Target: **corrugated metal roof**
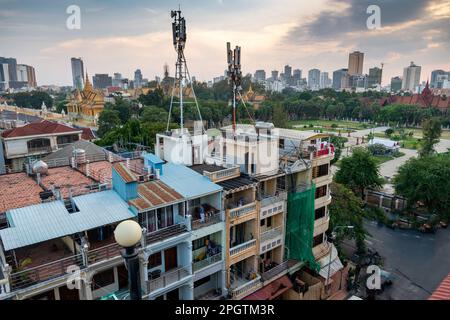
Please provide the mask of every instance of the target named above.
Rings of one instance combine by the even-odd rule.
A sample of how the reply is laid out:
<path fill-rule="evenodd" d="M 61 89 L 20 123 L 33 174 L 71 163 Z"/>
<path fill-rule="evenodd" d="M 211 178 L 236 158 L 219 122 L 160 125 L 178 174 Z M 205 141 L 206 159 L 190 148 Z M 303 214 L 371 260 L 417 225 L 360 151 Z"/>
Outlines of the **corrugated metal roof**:
<path fill-rule="evenodd" d="M 163 164 L 163 174 L 160 178 L 162 182 L 163 182 L 186 198 L 190 199 L 221 191 L 222 187 L 212 182 L 206 177 L 185 166 L 169 163 Z"/>
<path fill-rule="evenodd" d="M 450 273 L 442 282 L 439 286 L 429 298 L 429 300 L 450 300 Z"/>
<path fill-rule="evenodd" d="M 5 250 L 10 250 L 69 235 L 128 219 L 134 217 L 133 213 L 130 211 L 126 202 L 122 200 L 118 194 L 111 190 L 101 192 L 93 193 L 73 198 L 80 212 L 69 213 L 65 207 L 63 201 L 54 201 L 12 210 L 8 212 L 8 217 L 10 224 L 15 226 L 6 229 L 0 230 L 0 234 Z"/>

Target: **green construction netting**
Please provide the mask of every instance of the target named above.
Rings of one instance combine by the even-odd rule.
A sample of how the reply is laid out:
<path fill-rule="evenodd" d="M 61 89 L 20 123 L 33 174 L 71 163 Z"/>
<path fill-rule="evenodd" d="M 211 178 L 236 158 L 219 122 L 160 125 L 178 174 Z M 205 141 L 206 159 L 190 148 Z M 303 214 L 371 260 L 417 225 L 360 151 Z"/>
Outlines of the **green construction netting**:
<path fill-rule="evenodd" d="M 318 272 L 320 270 L 320 266 L 315 260 L 312 250 L 314 227 L 314 217 L 315 211 L 314 209 L 315 193 L 316 188 L 313 184 L 312 186 L 288 194 L 288 209 L 286 235 L 286 243 L 288 258 L 309 263 L 308 264 L 309 268 Z"/>

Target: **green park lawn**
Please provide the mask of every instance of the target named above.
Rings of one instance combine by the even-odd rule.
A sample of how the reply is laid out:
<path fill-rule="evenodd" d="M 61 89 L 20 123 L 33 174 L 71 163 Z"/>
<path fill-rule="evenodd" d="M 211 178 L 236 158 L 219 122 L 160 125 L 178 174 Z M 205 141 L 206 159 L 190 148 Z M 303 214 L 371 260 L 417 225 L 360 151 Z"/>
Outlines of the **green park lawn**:
<path fill-rule="evenodd" d="M 298 121 L 289 121 L 288 125 L 298 130 L 306 130 L 321 129 L 327 131 L 335 131 L 333 132 L 348 130 L 359 130 L 372 128 L 376 125 L 368 123 L 362 123 L 340 120 L 300 120 Z"/>

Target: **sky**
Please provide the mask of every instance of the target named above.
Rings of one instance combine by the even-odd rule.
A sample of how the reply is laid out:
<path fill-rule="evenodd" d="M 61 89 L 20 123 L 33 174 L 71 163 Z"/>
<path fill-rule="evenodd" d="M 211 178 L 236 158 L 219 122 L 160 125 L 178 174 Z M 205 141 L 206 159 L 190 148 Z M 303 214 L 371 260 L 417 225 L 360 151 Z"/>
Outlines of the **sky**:
<path fill-rule="evenodd" d="M 190 71 L 197 79 L 206 81 L 223 74 L 226 67 L 226 41 L 242 47 L 242 67 L 244 74 L 263 68 L 270 77 L 270 70 L 282 70 L 284 65 L 289 64 L 295 69 L 302 69 L 305 78 L 309 69 L 317 68 L 330 74 L 335 70 L 347 67 L 349 52 L 357 50 L 365 53 L 364 72 L 368 73 L 369 68 L 384 65 L 383 84 L 388 84 L 392 76 L 401 76 L 404 68 L 413 61 L 422 67 L 422 81 L 427 81 L 432 70 L 439 69 L 450 71 L 450 0 L 219 0 L 44 0 L 0 0 L 0 56 L 15 57 L 19 63 L 35 66 L 38 85 L 72 85 L 70 57 L 82 57 L 89 74 L 121 72 L 123 76 L 133 78 L 134 71 L 139 68 L 145 77 L 151 79 L 163 73 L 163 66 L 166 62 L 173 73 L 176 56 L 172 43 L 170 10 L 175 9 L 180 5 L 187 22 L 188 36 L 185 53 Z M 69 17 L 65 10 L 71 5 L 76 5 L 80 7 L 81 27 L 78 31 L 67 29 L 66 21 Z M 371 5 L 379 5 L 381 27 L 376 29 L 367 28 L 366 22 L 370 15 L 366 9 Z"/>

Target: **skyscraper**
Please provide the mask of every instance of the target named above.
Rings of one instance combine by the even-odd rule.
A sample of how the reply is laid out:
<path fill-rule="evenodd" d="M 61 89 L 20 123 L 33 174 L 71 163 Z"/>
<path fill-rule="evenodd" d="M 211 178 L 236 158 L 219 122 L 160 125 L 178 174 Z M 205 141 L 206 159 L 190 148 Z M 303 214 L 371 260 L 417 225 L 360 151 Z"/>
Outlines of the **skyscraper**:
<path fill-rule="evenodd" d="M 273 81 L 278 80 L 279 72 L 277 70 L 273 70 L 272 72 L 271 70 L 271 76 Z"/>
<path fill-rule="evenodd" d="M 264 81 L 266 78 L 266 72 L 263 70 L 256 70 L 254 76 L 255 81 Z"/>
<path fill-rule="evenodd" d="M 318 90 L 320 87 L 320 74 L 321 74 L 320 70 L 316 69 L 310 69 L 308 73 L 308 87 L 312 90 Z"/>
<path fill-rule="evenodd" d="M 348 84 L 347 84 L 345 79 L 347 79 L 348 73 L 348 69 L 340 69 L 333 72 L 333 83 L 332 85 L 333 89 L 338 90 L 348 87 Z"/>
<path fill-rule="evenodd" d="M 398 76 L 391 78 L 391 92 L 399 92 L 402 88 L 402 79 Z"/>
<path fill-rule="evenodd" d="M 297 85 L 300 80 L 301 80 L 302 76 L 302 70 L 298 69 L 295 69 L 293 72 L 293 80 L 295 85 Z"/>
<path fill-rule="evenodd" d="M 358 74 L 359 75 L 363 73 L 363 71 L 364 53 L 357 51 L 349 54 L 348 72 L 350 76 Z"/>
<path fill-rule="evenodd" d="M 94 88 L 99 89 L 105 89 L 110 86 L 112 86 L 112 78 L 107 74 L 95 74 L 93 78 L 93 84 Z"/>
<path fill-rule="evenodd" d="M 421 72 L 421 66 L 418 66 L 413 63 L 415 62 L 411 62 L 410 66 L 405 68 L 404 69 L 402 87 L 403 90 L 411 91 L 415 91 L 416 87 L 418 86 L 420 82 Z"/>
<path fill-rule="evenodd" d="M 35 71 L 34 67 L 27 65 L 26 64 L 27 70 L 28 85 L 33 88 L 37 87 L 37 82 L 36 78 Z"/>
<path fill-rule="evenodd" d="M 142 73 L 140 69 L 137 69 L 134 74 L 134 88 L 141 88 L 143 83 L 143 78 Z"/>
<path fill-rule="evenodd" d="M 331 80 L 329 78 L 329 73 L 327 72 L 323 72 L 321 73 L 320 74 L 320 89 L 329 88 L 331 85 Z"/>
<path fill-rule="evenodd" d="M 438 82 L 438 77 L 443 75 L 447 75 L 448 74 L 450 77 L 450 72 L 447 73 L 447 72 L 443 70 L 433 70 L 431 74 L 430 87 L 434 88 L 438 88 L 439 87 Z"/>
<path fill-rule="evenodd" d="M 375 67 L 369 69 L 368 83 L 368 87 L 371 88 L 376 86 L 377 85 L 381 85 L 382 79 L 382 69 L 377 67 Z"/>
<path fill-rule="evenodd" d="M 287 64 L 284 68 L 284 79 L 287 84 L 291 84 L 292 78 L 292 67 L 288 65 Z"/>
<path fill-rule="evenodd" d="M 71 58 L 72 75 L 73 81 L 73 88 L 75 89 L 82 90 L 84 86 L 84 76 L 85 78 L 84 71 L 84 67 L 83 60 L 80 58 Z"/>
<path fill-rule="evenodd" d="M 9 65 L 6 63 L 0 63 L 0 91 L 5 91 L 9 89 Z"/>

